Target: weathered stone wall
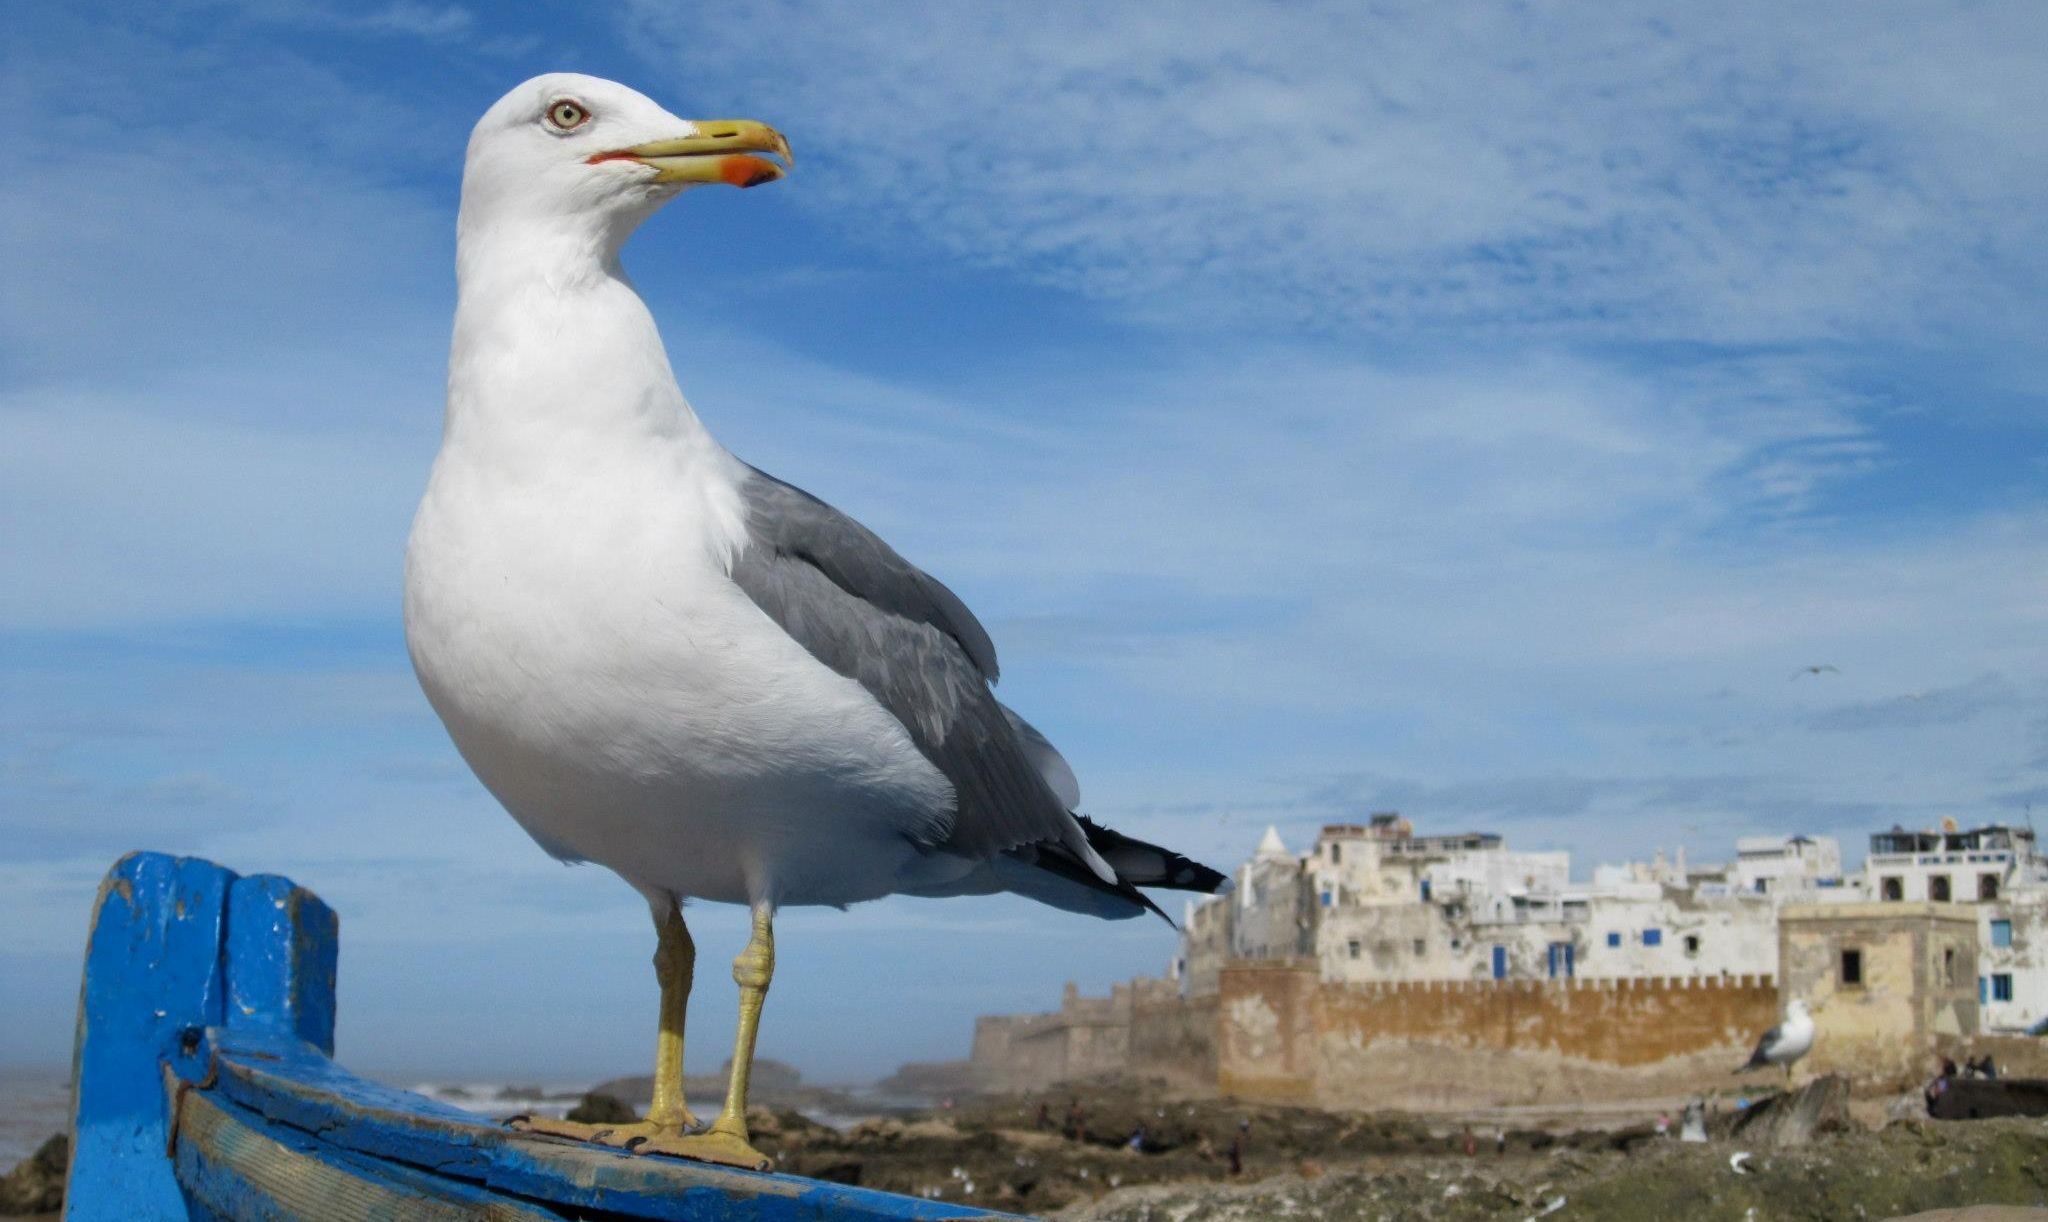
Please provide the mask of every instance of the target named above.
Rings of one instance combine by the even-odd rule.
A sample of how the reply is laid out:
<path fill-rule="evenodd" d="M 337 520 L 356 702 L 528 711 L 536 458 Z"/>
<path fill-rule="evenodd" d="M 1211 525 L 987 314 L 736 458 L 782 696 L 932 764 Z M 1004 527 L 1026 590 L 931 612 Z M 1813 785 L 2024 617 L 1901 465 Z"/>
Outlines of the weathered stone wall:
<path fill-rule="evenodd" d="M 1060 1010 L 1047 1014 L 984 1016 L 977 1019 L 971 1061 L 974 1079 L 981 1089 L 995 1091 L 1019 1090 L 1059 1081 L 1123 1073 L 1130 1058 L 1133 985 L 1116 985 L 1109 998 L 1083 998 L 1071 983 L 1067 986 Z"/>
<path fill-rule="evenodd" d="M 1938 1040 L 1977 1035 L 1977 915 L 1967 905 L 1894 902 L 1788 906 L 1780 915 L 1781 958 L 1788 996 L 1804 998 L 1813 1009 L 1817 1040 L 1807 1066 L 1814 1072 L 1838 1072 L 1863 1085 L 1905 1086 L 1930 1076 Z M 1845 953 L 1857 954 L 1857 980 L 1846 979 Z"/>
<path fill-rule="evenodd" d="M 1177 1088 L 1204 1091 L 1215 1089 L 1217 1068 L 1217 997 L 1213 994 L 1183 998 L 1170 985 L 1155 991 L 1141 988 L 1134 999 L 1129 1039 L 1128 1072 L 1136 1076 L 1162 1078 Z M 1139 986 L 1163 982 L 1138 981 Z"/>
<path fill-rule="evenodd" d="M 1184 998 L 1170 982 L 1141 980 L 1117 988 L 1107 1000 L 1068 994 L 1056 1013 L 984 1018 L 977 1023 L 974 1059 L 977 1080 L 988 1090 L 1014 1090 L 1120 1073 L 1163 1078 L 1182 1088 L 1343 1106 L 1455 1107 L 1640 1098 L 1724 1086 L 1759 1034 L 1778 1020 L 1778 993 L 1770 977 L 1700 980 L 1324 984 L 1313 960 L 1233 960 L 1221 971 L 1216 994 Z"/>
<path fill-rule="evenodd" d="M 971 1079 L 977 1090 L 1008 1090 L 1006 1082 L 1012 1075 L 1011 1049 L 1014 1030 L 1026 1016 L 1000 1015 L 984 1015 L 976 1018 L 969 1062 Z"/>
<path fill-rule="evenodd" d="M 1318 983 L 1313 963 L 1240 962 L 1223 970 L 1219 1002 L 1219 1088 L 1230 1093 L 1340 1105 L 1396 1102 L 1408 1106 L 1549 1102 L 1635 1096 L 1719 1085 L 1778 1016 L 1778 993 L 1769 976 L 1710 981 L 1687 978 L 1639 982 L 1525 981 L 1351 985 Z"/>
<path fill-rule="evenodd" d="M 1225 1093 L 1276 1099 L 1301 1099 L 1311 1097 L 1318 1052 L 1316 1025 L 1319 984 L 1316 965 L 1311 960 L 1237 960 L 1226 965 L 1221 972 L 1217 1014 L 1218 1088 Z"/>

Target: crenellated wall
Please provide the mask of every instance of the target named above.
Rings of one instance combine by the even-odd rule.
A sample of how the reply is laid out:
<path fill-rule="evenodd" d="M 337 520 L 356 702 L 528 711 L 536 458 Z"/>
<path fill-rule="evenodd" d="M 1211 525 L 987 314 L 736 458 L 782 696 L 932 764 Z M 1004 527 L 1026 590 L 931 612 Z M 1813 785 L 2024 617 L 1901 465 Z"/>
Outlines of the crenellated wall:
<path fill-rule="evenodd" d="M 1217 1087 L 1226 1093 L 1338 1105 L 1398 1102 L 1407 1106 L 1560 1102 L 1676 1093 L 1726 1084 L 1729 1070 L 1746 1056 L 1757 1035 L 1778 1020 L 1778 993 L 1770 976 L 1706 980 L 1689 977 L 1635 981 L 1503 981 L 1429 983 L 1323 984 L 1311 962 L 1234 962 L 1222 971 L 1219 1003 Z"/>
<path fill-rule="evenodd" d="M 1259 959 L 1227 963 L 1215 993 L 1185 998 L 1170 981 L 1140 980 L 1116 987 L 1108 998 L 1082 998 L 1071 988 L 1055 1013 L 982 1018 L 977 1025 L 973 1062 L 978 1081 L 990 1090 L 1030 1089 L 1066 1080 L 1124 1074 L 1165 1079 L 1179 1088 L 1343 1106 L 1455 1107 L 1643 1098 L 1723 1087 L 1758 1035 L 1778 1020 L 1778 989 L 1768 975 L 1707 981 L 1691 977 L 1630 981 L 1511 981 L 1349 984 L 1321 982 L 1314 961 Z"/>

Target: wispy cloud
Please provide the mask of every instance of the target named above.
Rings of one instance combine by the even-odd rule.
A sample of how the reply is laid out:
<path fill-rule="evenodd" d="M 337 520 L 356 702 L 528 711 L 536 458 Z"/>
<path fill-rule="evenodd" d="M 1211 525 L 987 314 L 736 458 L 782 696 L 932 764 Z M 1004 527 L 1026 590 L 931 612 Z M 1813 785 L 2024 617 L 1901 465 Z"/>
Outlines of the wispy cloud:
<path fill-rule="evenodd" d="M 1845 705 L 1816 715 L 1808 722 L 1816 730 L 1852 732 L 1886 729 L 1908 729 L 1959 724 L 1987 714 L 2026 706 L 2020 691 L 2000 674 L 1984 674 L 1959 685 L 1909 692 L 1878 700 Z"/>
<path fill-rule="evenodd" d="M 915 233 L 959 256 L 1118 300 L 1145 316 L 1225 318 L 1265 328 L 1538 333 L 1765 341 L 1900 332 L 1959 311 L 1991 319 L 2043 271 L 2037 197 L 2047 166 L 2027 121 L 2048 99 L 2029 48 L 2048 34 L 2038 10 L 1982 7 L 1895 23 L 1843 8 L 1605 6 L 1600 11 L 1503 7 L 1454 15 L 1429 5 L 1189 5 L 1166 22 L 1147 4 L 1105 4 L 1059 14 L 1019 3 L 954 6 L 938 12 L 842 3 L 772 5 L 744 27 L 714 28 L 665 4 L 640 3 L 634 27 L 689 89 L 739 99 L 784 123 L 823 167 L 804 187 L 821 212 Z M 779 73 L 760 75 L 751 39 L 773 27 Z"/>
<path fill-rule="evenodd" d="M 349 20 L 358 27 L 366 30 L 398 34 L 438 41 L 444 41 L 472 34 L 477 25 L 475 14 L 463 6 L 421 4 L 402 1 L 352 16 Z"/>

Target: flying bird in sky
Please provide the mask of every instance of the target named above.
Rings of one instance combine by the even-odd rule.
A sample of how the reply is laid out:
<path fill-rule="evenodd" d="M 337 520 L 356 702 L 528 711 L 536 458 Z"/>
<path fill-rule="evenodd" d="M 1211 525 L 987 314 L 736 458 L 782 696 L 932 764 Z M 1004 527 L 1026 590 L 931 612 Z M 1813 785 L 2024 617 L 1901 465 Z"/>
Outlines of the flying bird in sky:
<path fill-rule="evenodd" d="M 624 85 L 561 73 L 519 84 L 482 116 L 468 144 L 457 229 L 457 295 L 443 440 L 411 532 L 404 585 L 407 640 L 420 683 L 468 764 L 525 830 L 552 855 L 607 865 L 648 899 L 658 932 L 659 1027 L 654 1100 L 644 1123 L 604 1129 L 536 1121 L 546 1131 L 746 1166 L 766 1166 L 749 1136 L 744 1111 L 757 1023 L 774 968 L 773 916 L 781 905 L 845 905 L 897 893 L 935 897 L 1014 892 L 1065 910 L 1113 919 L 1160 911 L 1139 886 L 1215 892 L 1224 876 L 1171 851 L 1115 832 L 1080 815 L 1075 774 L 1043 735 L 996 699 L 997 653 L 985 629 L 954 593 L 834 507 L 735 458 L 714 439 L 681 394 L 653 318 L 621 269 L 619 251 L 637 226 L 685 189 L 710 183 L 750 187 L 784 177 L 789 143 L 759 121 L 684 121 Z M 724 1109 L 701 1133 L 682 1096 L 684 1013 L 696 961 L 682 906 L 692 898 L 748 905 L 753 935 L 732 969 L 742 1000 Z"/>
<path fill-rule="evenodd" d="M 1805 666 L 1796 672 L 1789 678 L 1794 681 L 1801 677 L 1809 675 L 1817 676 L 1827 673 L 1840 673 L 1837 667 L 1827 664 Z"/>

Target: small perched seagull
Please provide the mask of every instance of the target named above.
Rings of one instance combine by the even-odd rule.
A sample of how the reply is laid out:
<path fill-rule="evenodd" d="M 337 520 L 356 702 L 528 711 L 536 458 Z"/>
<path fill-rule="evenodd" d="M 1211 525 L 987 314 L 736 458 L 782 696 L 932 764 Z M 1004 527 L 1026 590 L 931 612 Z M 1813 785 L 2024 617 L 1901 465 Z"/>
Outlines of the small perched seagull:
<path fill-rule="evenodd" d="M 758 1019 L 774 966 L 772 918 L 780 905 L 845 905 L 897 893 L 938 897 L 1012 891 L 1067 910 L 1113 919 L 1160 911 L 1138 885 L 1215 892 L 1224 876 L 1171 851 L 1108 830 L 1079 815 L 1076 777 L 1045 737 L 993 697 L 997 660 L 989 635 L 953 593 L 833 507 L 736 459 L 711 436 L 680 392 L 653 318 L 619 266 L 620 249 L 637 226 L 683 190 L 707 183 L 749 187 L 782 178 L 791 149 L 779 132 L 756 121 L 684 121 L 624 85 L 559 73 L 521 83 L 483 115 L 468 144 L 457 230 L 457 294 L 443 440 L 411 532 L 404 621 L 421 686 L 467 762 L 524 829 L 552 855 L 607 865 L 649 900 L 659 936 L 655 964 L 661 995 L 654 1097 L 645 1123 L 603 1129 L 545 1122 L 541 1130 L 755 1168 L 769 1162 L 751 1146 L 744 1111 Z M 731 1079 L 721 1114 L 701 1133 L 682 1096 L 684 1011 L 696 960 L 681 905 L 692 898 L 749 905 L 753 936 L 733 967 L 742 995 Z"/>
<path fill-rule="evenodd" d="M 1815 1037 L 1815 1025 L 1803 1000 L 1794 998 L 1788 1003 L 1784 1020 L 1766 1032 L 1760 1039 L 1748 1062 L 1733 1071 L 1738 1074 L 1773 1065 L 1784 1067 L 1789 1085 L 1792 1064 L 1811 1051 Z"/>

